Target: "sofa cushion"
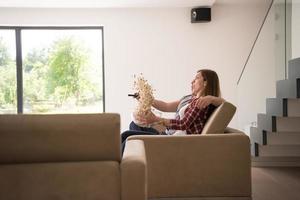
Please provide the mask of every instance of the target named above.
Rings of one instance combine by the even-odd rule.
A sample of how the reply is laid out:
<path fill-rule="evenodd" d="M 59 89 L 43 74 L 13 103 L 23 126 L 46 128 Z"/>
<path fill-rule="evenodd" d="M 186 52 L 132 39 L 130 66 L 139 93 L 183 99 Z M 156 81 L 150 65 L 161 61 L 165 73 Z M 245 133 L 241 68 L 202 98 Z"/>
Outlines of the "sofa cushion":
<path fill-rule="evenodd" d="M 6 200 L 97 200 L 120 200 L 121 184 L 120 186 L 121 177 L 119 161 L 94 161 L 92 162 L 72 162 L 50 163 L 20 164 L 1 165 L 0 170 L 0 200 Z"/>
<path fill-rule="evenodd" d="M 207 122 L 202 131 L 202 134 L 206 134 L 223 133 L 225 129 L 231 120 L 235 113 L 236 109 L 236 107 L 230 103 L 229 102 L 225 102 L 215 109 L 215 110 L 211 115 Z"/>
<path fill-rule="evenodd" d="M 18 163 L 47 162 L 57 162 L 92 161 L 121 161 L 120 138 L 120 116 L 117 114 L 104 113 L 106 114 L 66 114 L 44 115 L 0 115 L 0 163 L 7 163 L 5 164 Z"/>

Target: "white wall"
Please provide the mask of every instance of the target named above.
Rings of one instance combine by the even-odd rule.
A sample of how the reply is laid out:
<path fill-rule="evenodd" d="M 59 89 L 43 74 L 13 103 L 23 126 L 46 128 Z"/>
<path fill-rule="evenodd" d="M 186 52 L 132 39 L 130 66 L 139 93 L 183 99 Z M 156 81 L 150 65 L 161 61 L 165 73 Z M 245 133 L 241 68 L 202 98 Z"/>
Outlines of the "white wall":
<path fill-rule="evenodd" d="M 143 73 L 156 90 L 155 94 L 156 98 L 168 101 L 175 100 L 190 92 L 190 83 L 197 70 L 206 67 L 216 70 L 220 77 L 222 94 L 228 100 L 237 105 L 237 80 L 264 15 L 270 0 L 251 0 L 247 3 L 227 4 L 220 1 L 215 4 L 212 10 L 212 23 L 190 24 L 190 8 L 134 8 L 112 9 L 16 9 L 0 8 L 0 24 L 5 25 L 104 25 L 106 96 L 106 111 L 120 113 L 122 121 L 122 130 L 126 130 L 130 119 L 130 113 L 134 107 L 134 101 L 127 97 L 127 93 L 132 91 L 133 74 Z M 237 127 L 237 118 L 236 116 L 230 126 Z"/>
<path fill-rule="evenodd" d="M 276 26 L 275 18 L 274 16 L 278 9 L 275 9 L 271 9 L 268 18 L 267 18 L 259 36 L 248 63 L 245 69 L 242 79 L 241 79 L 237 89 L 238 103 L 239 106 L 237 111 L 238 119 L 238 128 L 248 134 L 250 134 L 249 129 L 250 126 L 255 126 L 257 119 L 257 113 L 266 113 L 266 98 L 271 98 L 275 97 L 276 93 L 276 67 L 275 63 L 276 54 L 278 54 L 277 49 L 278 43 L 275 38 Z M 277 38 L 282 37 L 282 35 L 278 35 Z M 283 69 L 284 65 L 281 66 Z"/>
<path fill-rule="evenodd" d="M 293 42 L 291 44 L 292 48 L 292 58 L 296 58 L 300 57 L 300 20 L 300 2 L 298 1 L 292 1 L 292 23 L 291 21 L 292 29 L 292 37 L 291 41 Z"/>
<path fill-rule="evenodd" d="M 290 4 L 287 5 L 287 22 L 286 26 L 287 30 L 285 30 L 285 0 L 275 0 L 264 26 L 258 39 L 242 79 L 238 87 L 238 103 L 239 107 L 238 112 L 238 128 L 244 130 L 247 134 L 247 126 L 248 126 L 257 121 L 257 113 L 266 113 L 266 99 L 276 97 L 276 81 L 279 80 L 285 79 L 285 34 L 287 34 L 287 59 L 290 59 L 290 54 L 292 54 L 292 58 L 300 57 L 300 11 L 300 1 L 289 1 Z"/>

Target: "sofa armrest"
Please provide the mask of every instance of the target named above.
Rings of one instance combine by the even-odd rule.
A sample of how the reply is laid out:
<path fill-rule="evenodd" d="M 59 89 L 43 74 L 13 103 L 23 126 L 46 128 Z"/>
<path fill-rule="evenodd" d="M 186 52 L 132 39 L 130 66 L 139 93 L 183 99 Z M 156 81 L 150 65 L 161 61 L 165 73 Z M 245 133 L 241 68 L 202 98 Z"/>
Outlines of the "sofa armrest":
<path fill-rule="evenodd" d="M 243 133 L 243 132 L 237 129 L 229 127 L 226 127 L 224 131 L 224 133 Z"/>
<path fill-rule="evenodd" d="M 242 133 L 231 133 L 229 134 L 195 135 L 183 136 L 133 136 L 128 138 L 129 141 L 139 139 L 144 141 L 147 160 L 148 186 L 148 198 L 165 197 L 195 197 L 199 196 L 214 197 L 251 197 L 251 175 L 250 144 L 249 137 Z"/>
<path fill-rule="evenodd" d="M 122 200 L 145 200 L 147 197 L 147 181 L 146 164 L 146 160 L 144 144 L 143 140 L 131 140 L 127 141 L 123 156 L 121 163 L 121 180 Z"/>

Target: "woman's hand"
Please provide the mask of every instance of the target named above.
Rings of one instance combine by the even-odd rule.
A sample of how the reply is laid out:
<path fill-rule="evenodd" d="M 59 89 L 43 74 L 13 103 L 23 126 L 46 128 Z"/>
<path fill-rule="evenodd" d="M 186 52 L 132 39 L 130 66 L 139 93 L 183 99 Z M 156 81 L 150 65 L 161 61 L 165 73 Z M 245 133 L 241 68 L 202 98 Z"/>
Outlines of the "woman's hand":
<path fill-rule="evenodd" d="M 213 104 L 214 101 L 216 97 L 208 95 L 208 96 L 201 97 L 198 99 L 196 104 L 199 109 L 203 109 L 207 107 L 209 104 Z"/>
<path fill-rule="evenodd" d="M 151 111 L 150 111 L 144 116 L 144 120 L 146 121 L 143 121 L 147 124 L 151 124 L 155 123 L 159 121 L 159 118 Z"/>
<path fill-rule="evenodd" d="M 140 124 L 145 125 L 149 125 L 159 121 L 159 118 L 151 111 L 148 112 L 144 115 L 139 115 L 136 113 L 134 113 L 134 117 Z"/>

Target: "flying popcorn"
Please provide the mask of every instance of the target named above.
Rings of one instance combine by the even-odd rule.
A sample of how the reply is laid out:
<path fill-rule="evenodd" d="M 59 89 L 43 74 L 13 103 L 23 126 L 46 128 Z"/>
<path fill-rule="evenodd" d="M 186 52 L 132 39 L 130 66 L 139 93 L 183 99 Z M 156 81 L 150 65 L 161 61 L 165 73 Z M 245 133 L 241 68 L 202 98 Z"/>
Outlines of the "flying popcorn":
<path fill-rule="evenodd" d="M 151 107 L 153 103 L 154 99 L 153 94 L 153 90 L 150 84 L 144 78 L 142 74 L 139 75 L 141 76 L 138 76 L 134 75 L 135 80 L 134 83 L 134 90 L 138 93 L 138 97 L 139 99 L 137 108 L 135 113 L 139 116 L 144 116 L 147 112 L 151 111 Z"/>

